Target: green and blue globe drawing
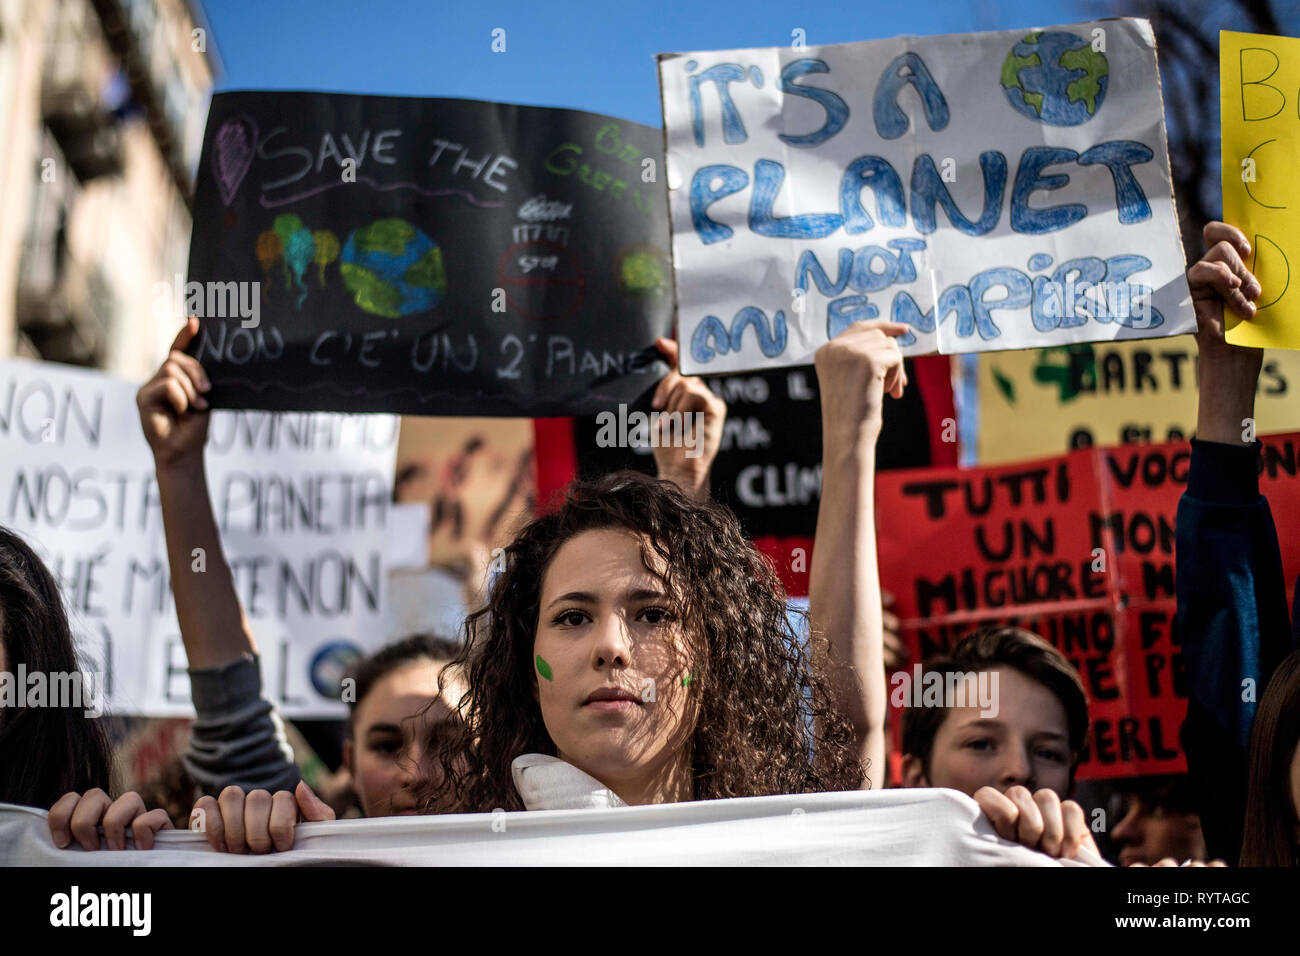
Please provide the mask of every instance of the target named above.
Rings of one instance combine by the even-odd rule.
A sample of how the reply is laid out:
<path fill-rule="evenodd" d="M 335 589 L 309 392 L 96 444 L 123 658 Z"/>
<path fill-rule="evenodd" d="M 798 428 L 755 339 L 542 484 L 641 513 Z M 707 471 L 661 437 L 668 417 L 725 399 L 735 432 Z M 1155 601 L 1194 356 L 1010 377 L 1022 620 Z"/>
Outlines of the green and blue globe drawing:
<path fill-rule="evenodd" d="M 1082 37 L 1062 30 L 1032 33 L 1016 43 L 1004 62 L 1001 73 L 1001 84 L 1012 106 L 1020 113 L 1032 119 L 1055 126 L 1078 126 L 1090 120 L 1101 107 L 1108 87 L 1109 69 L 1107 58 Z"/>
<path fill-rule="evenodd" d="M 392 218 L 378 220 L 349 234 L 339 257 L 340 269 L 345 285 L 359 307 L 370 313 L 393 319 L 429 310 L 437 304 L 446 292 L 447 280 L 440 247 L 426 234 L 405 220 Z"/>
<path fill-rule="evenodd" d="M 362 649 L 348 640 L 338 639 L 328 642 L 318 649 L 311 660 L 308 670 L 310 681 L 317 692 L 324 698 L 336 700 L 340 699 L 343 681 L 357 660 L 364 656 Z"/>

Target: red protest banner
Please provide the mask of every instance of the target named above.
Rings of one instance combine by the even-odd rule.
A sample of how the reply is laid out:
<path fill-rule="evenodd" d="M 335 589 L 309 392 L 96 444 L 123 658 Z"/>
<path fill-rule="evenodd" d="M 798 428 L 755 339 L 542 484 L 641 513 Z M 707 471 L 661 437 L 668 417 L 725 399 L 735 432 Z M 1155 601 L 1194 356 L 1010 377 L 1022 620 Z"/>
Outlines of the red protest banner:
<path fill-rule="evenodd" d="M 1088 758 L 1096 760 L 1080 769 L 1085 776 L 1117 776 L 1131 767 L 1133 773 L 1182 772 L 1186 766 L 1177 737 L 1186 713 L 1187 690 L 1176 624 L 1175 562 L 1175 522 L 1178 501 L 1185 488 L 1190 460 L 1190 445 L 1181 442 L 1157 446 L 1118 446 L 1102 450 L 1102 507 L 1088 517 L 1095 538 L 1107 533 L 1117 555 L 1116 571 L 1110 578 L 1122 616 L 1118 630 L 1121 645 L 1115 665 L 1123 693 L 1105 702 L 1089 697 L 1094 726 Z"/>
<path fill-rule="evenodd" d="M 1092 734 L 1078 774 L 1082 778 L 1181 772 L 1187 768 L 1177 737 L 1186 711 L 1187 690 L 1175 618 L 1174 563 L 1175 515 L 1191 461 L 1188 443 L 1091 449 L 1021 464 L 971 469 L 918 469 L 878 474 L 876 492 L 882 586 L 895 596 L 904 638 L 914 662 L 943 653 L 974 626 L 1010 622 L 1049 639 L 1079 671 L 1088 695 Z M 1287 581 L 1300 572 L 1300 487 L 1296 482 L 1299 434 L 1264 437 L 1261 490 L 1268 498 L 1279 530 Z"/>

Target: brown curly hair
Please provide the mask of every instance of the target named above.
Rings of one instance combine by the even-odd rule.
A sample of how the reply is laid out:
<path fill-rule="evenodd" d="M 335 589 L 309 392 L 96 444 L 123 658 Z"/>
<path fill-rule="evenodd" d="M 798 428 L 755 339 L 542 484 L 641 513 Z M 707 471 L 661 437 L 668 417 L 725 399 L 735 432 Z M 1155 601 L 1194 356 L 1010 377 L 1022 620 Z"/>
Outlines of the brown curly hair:
<path fill-rule="evenodd" d="M 505 562 L 490 591 L 487 605 L 466 618 L 464 647 L 455 661 L 469 683 L 451 732 L 437 749 L 443 775 L 435 789 L 422 795 L 428 812 L 481 812 L 525 809 L 512 781 L 511 762 L 524 753 L 556 754 L 533 690 L 533 651 L 544 574 L 557 551 L 574 536 L 592 530 L 625 529 L 641 537 L 643 565 L 664 568 L 661 578 L 689 640 L 706 648 L 703 659 L 693 663 L 692 687 L 699 687 L 696 721 L 690 735 L 695 800 L 858 789 L 865 777 L 850 722 L 834 704 L 827 643 L 816 634 L 805 648 L 791 628 L 783 589 L 767 560 L 752 547 L 732 512 L 718 504 L 693 500 L 674 485 L 635 472 L 618 472 L 595 481 L 574 481 L 559 508 L 527 524 L 504 553 Z"/>

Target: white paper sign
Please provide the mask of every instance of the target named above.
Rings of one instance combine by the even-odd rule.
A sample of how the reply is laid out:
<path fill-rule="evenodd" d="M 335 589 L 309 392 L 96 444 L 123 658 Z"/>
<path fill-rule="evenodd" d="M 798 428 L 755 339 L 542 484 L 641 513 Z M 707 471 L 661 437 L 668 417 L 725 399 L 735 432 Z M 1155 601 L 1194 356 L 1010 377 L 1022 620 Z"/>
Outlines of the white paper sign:
<path fill-rule="evenodd" d="M 1043 29 L 875 41 L 828 46 L 660 55 L 659 59 L 682 365 L 687 373 L 716 373 L 809 363 L 818 347 L 855 321 L 883 317 L 911 327 L 899 341 L 907 354 L 971 352 L 1170 335 L 1195 330 L 1171 188 L 1153 34 L 1146 20 L 1125 19 Z"/>
<path fill-rule="evenodd" d="M 341 716 L 345 711 L 336 687 L 348 659 L 383 644 L 387 569 L 385 554 L 399 419 L 395 416 L 215 411 L 212 415 L 207 448 L 207 481 L 235 585 L 259 646 L 265 692 L 288 717 Z M 108 683 L 107 708 L 114 713 L 155 716 L 192 715 L 185 656 L 172 598 L 153 459 L 140 427 L 134 384 L 99 373 L 39 362 L 0 360 L 0 523 L 24 535 L 37 549 L 60 584 L 85 667 Z"/>

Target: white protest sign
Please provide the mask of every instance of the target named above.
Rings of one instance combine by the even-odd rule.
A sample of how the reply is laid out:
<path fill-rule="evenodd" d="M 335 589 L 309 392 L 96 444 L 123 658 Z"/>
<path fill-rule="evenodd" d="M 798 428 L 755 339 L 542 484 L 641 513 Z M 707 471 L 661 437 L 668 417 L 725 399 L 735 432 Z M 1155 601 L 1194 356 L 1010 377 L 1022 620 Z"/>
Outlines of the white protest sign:
<path fill-rule="evenodd" d="M 218 411 L 212 414 L 207 451 L 207 474 L 215 512 L 239 598 L 249 618 L 260 653 L 265 692 L 289 717 L 340 716 L 345 712 L 336 687 L 350 658 L 377 648 L 385 639 L 386 562 L 385 553 L 399 420 L 396 416 Z M 43 557 L 62 589 L 84 666 L 108 684 L 107 709 L 115 713 L 155 716 L 192 715 L 185 656 L 172 600 L 154 462 L 139 423 L 134 384 L 95 372 L 24 360 L 0 360 L 0 523 L 24 535 Z M 212 557 L 195 552 L 191 570 L 204 571 Z"/>
<path fill-rule="evenodd" d="M 899 342 L 907 354 L 968 352 L 1171 335 L 1195 330 L 1172 196 L 1153 34 L 1146 20 L 1124 19 L 1053 28 L 814 46 L 661 55 L 659 60 L 682 368 L 686 373 L 715 373 L 810 363 L 817 348 L 855 321 L 884 317 L 911 326 Z"/>

